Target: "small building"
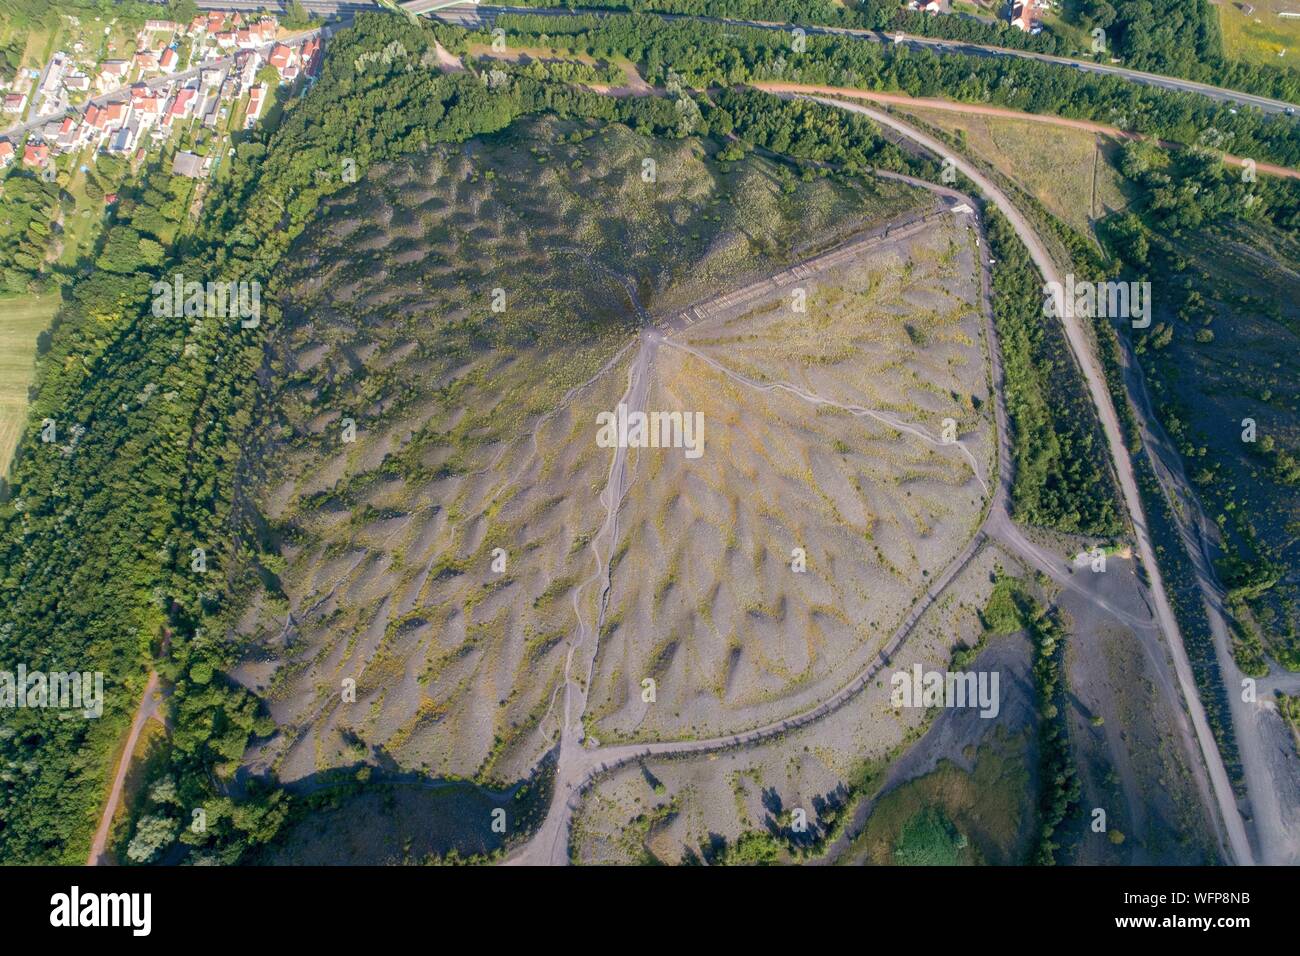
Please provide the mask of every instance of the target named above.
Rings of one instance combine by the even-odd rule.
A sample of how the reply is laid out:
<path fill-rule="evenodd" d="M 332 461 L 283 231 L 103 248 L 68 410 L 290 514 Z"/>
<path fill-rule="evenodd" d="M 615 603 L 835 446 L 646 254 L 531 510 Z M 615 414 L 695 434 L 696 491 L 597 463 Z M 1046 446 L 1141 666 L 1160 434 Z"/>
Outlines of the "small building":
<path fill-rule="evenodd" d="M 265 84 L 257 84 L 251 88 L 248 106 L 245 114 L 244 129 L 251 129 L 256 123 L 264 107 L 267 88 Z"/>
<path fill-rule="evenodd" d="M 198 105 L 198 91 L 192 88 L 183 88 L 177 92 L 163 118 L 163 125 L 170 127 L 174 121 L 188 119 L 193 115 Z"/>
<path fill-rule="evenodd" d="M 166 74 L 170 74 L 176 71 L 179 61 L 179 56 L 175 49 L 168 47 L 160 56 L 158 62 L 158 66 L 161 71 Z"/>
<path fill-rule="evenodd" d="M 309 78 L 314 79 L 319 76 L 322 58 L 321 53 L 321 42 L 319 37 L 313 37 L 303 44 L 300 51 L 300 56 L 303 66 L 303 71 Z"/>
<path fill-rule="evenodd" d="M 44 169 L 49 164 L 50 152 L 49 147 L 44 144 L 29 144 L 24 148 L 23 165 L 34 168 Z"/>
<path fill-rule="evenodd" d="M 171 173 L 193 179 L 204 178 L 207 172 L 207 159 L 192 152 L 183 151 L 177 153 L 174 159 Z"/>
<path fill-rule="evenodd" d="M 5 168 L 12 164 L 15 158 L 15 153 L 13 145 L 9 140 L 0 140 L 0 168 Z"/>
<path fill-rule="evenodd" d="M 24 93 L 11 93 L 5 95 L 3 102 L 3 112 L 10 114 L 21 114 L 27 105 L 28 96 Z"/>
<path fill-rule="evenodd" d="M 123 127 L 110 137 L 107 147 L 108 152 L 116 154 L 125 154 L 130 152 L 137 144 L 142 127 L 137 121 Z"/>

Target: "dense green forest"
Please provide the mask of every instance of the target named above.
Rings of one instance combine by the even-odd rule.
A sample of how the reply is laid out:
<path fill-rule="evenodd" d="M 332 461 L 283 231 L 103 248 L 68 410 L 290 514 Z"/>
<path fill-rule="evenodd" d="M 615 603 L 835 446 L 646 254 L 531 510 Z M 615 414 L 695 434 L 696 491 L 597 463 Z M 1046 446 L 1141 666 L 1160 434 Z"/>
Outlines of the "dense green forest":
<path fill-rule="evenodd" d="M 997 263 L 993 271 L 994 315 L 1004 360 L 1007 407 L 1013 435 L 1014 469 L 1011 512 L 1018 521 L 1073 533 L 1108 536 L 1121 534 L 1122 524 L 1104 443 L 1058 325 L 1044 323 L 1041 280 L 1025 248 L 1008 222 L 995 209 L 988 210 L 989 245 Z"/>
<path fill-rule="evenodd" d="M 1234 623 L 1234 655 L 1243 672 L 1258 677 L 1268 672 L 1266 650 L 1291 669 L 1300 668 L 1300 638 L 1296 634 L 1294 596 L 1284 574 L 1294 533 L 1290 507 L 1300 486 L 1300 452 L 1288 439 L 1285 401 L 1275 368 L 1261 355 L 1231 362 L 1232 379 L 1208 387 L 1248 402 L 1249 415 L 1277 423 L 1260 442 L 1246 444 L 1233 431 L 1227 448 L 1205 432 L 1205 400 L 1191 405 L 1176 393 L 1187 361 L 1179 346 L 1191 342 L 1201 349 L 1217 349 L 1215 319 L 1228 323 L 1218 334 L 1233 335 L 1260 322 L 1266 336 L 1285 335 L 1288 321 L 1280 303 L 1260 293 L 1270 290 L 1269 276 L 1242 274 L 1211 278 L 1197 242 L 1267 243 L 1269 234 L 1294 236 L 1300 225 L 1300 182 L 1268 177 L 1245 183 L 1240 173 L 1195 152 L 1170 153 L 1145 143 L 1125 146 L 1121 165 L 1124 175 L 1141 187 L 1140 200 L 1127 214 L 1108 224 L 1109 243 L 1126 273 L 1149 279 L 1162 290 L 1162 305 L 1152 330 L 1134 338 L 1134 350 L 1142 361 L 1161 422 L 1187 465 L 1188 476 L 1220 531 L 1224 554 L 1217 565 Z M 1275 245 L 1272 252 L 1282 261 L 1288 249 Z"/>
<path fill-rule="evenodd" d="M 1040 34 L 1025 33 L 1000 20 L 997 24 L 959 14 L 935 15 L 909 10 L 897 0 L 867 0 L 843 5 L 825 0 L 598 0 L 564 3 L 554 0 L 519 0 L 509 5 L 548 8 L 592 9 L 718 17 L 765 22 L 850 27 L 905 33 L 1066 56 L 1118 60 L 1132 68 L 1190 79 L 1295 102 L 1300 95 L 1300 74 L 1286 69 L 1225 60 L 1216 11 L 1207 0 L 1087 0 L 1067 8 L 1068 21 L 1088 32 L 1100 27 L 1106 33 L 1106 47 L 1094 56 L 1092 49 L 1081 49 L 1068 34 L 1053 32 L 1049 24 Z"/>
<path fill-rule="evenodd" d="M 1023 111 L 1094 120 L 1179 143 L 1210 146 L 1260 160 L 1300 166 L 1300 125 L 1288 117 L 1230 108 L 1198 94 L 1172 92 L 1033 60 L 919 52 L 837 36 L 809 35 L 804 53 L 793 52 L 789 36 L 777 31 L 693 21 L 668 21 L 649 15 L 585 15 L 557 19 L 535 14 L 502 14 L 495 20 L 511 44 L 548 46 L 602 57 L 627 56 L 639 64 L 647 81 L 663 84 L 670 69 L 694 88 L 770 80 L 840 85 L 1000 105 Z M 444 25 L 434 28 L 450 43 L 462 42 L 460 29 Z M 488 32 L 470 34 L 475 43 L 491 41 Z"/>

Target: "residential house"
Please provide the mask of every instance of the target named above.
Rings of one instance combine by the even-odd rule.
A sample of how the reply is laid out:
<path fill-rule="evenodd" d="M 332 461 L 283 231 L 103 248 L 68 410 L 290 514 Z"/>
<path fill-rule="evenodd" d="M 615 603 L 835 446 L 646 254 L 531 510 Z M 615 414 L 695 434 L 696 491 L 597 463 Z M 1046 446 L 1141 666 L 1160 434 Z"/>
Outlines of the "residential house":
<path fill-rule="evenodd" d="M 24 166 L 43 169 L 48 165 L 50 157 L 50 151 L 48 146 L 44 144 L 29 144 L 25 146 L 22 162 Z"/>
<path fill-rule="evenodd" d="M 296 52 L 290 47 L 282 43 L 276 43 L 268 58 L 268 63 L 278 71 L 282 82 L 290 82 L 297 74 L 297 59 Z M 293 75 L 287 75 L 290 71 Z"/>
<path fill-rule="evenodd" d="M 133 112 L 138 119 L 141 126 L 145 128 L 151 127 L 158 123 L 164 115 L 166 110 L 166 97 L 147 90 L 147 94 L 136 95 L 134 89 L 131 103 Z"/>
<path fill-rule="evenodd" d="M 1036 34 L 1040 32 L 1042 28 L 1039 22 L 1038 10 L 1035 0 L 1014 0 L 1011 12 L 1011 25 L 1019 30 Z"/>
<path fill-rule="evenodd" d="M 201 178 L 207 175 L 208 163 L 205 158 L 192 152 L 182 151 L 177 153 L 173 161 L 172 174 L 179 175 L 194 179 Z"/>
<path fill-rule="evenodd" d="M 123 127 L 111 136 L 106 146 L 108 152 L 118 154 L 125 154 L 134 149 L 142 132 L 145 128 L 137 119 Z"/>
<path fill-rule="evenodd" d="M 309 78 L 314 79 L 319 76 L 322 61 L 321 48 L 321 42 L 319 37 L 313 37 L 305 42 L 300 49 L 300 56 L 303 67 L 303 71 Z"/>
<path fill-rule="evenodd" d="M 163 51 L 159 59 L 159 69 L 166 74 L 170 74 L 175 72 L 179 63 L 179 56 L 175 49 L 170 47 Z"/>
<path fill-rule="evenodd" d="M 241 91 L 250 88 L 256 79 L 256 75 L 262 61 L 261 55 L 256 51 L 244 51 L 236 56 L 235 64 L 238 71 Z"/>
<path fill-rule="evenodd" d="M 249 28 L 254 37 L 262 44 L 270 43 L 275 40 L 278 28 L 278 21 L 273 17 L 268 17 L 260 20 Z"/>
<path fill-rule="evenodd" d="M 10 114 L 21 114 L 26 107 L 28 99 L 27 94 L 23 93 L 10 93 L 5 95 L 3 102 L 3 112 Z"/>
<path fill-rule="evenodd" d="M 193 116 L 198 106 L 198 90 L 188 87 L 178 90 L 170 105 L 162 118 L 162 126 L 170 129 L 174 122 L 188 119 Z"/>
<path fill-rule="evenodd" d="M 100 66 L 100 71 L 97 83 L 101 91 L 107 91 L 120 85 L 127 79 L 131 66 L 130 62 L 125 60 L 106 60 Z"/>
<path fill-rule="evenodd" d="M 256 123 L 264 107 L 267 90 L 266 84 L 257 84 L 250 89 L 249 101 L 244 120 L 244 129 L 251 129 Z"/>
<path fill-rule="evenodd" d="M 0 168 L 6 168 L 14 162 L 15 154 L 13 144 L 7 140 L 0 140 Z"/>
<path fill-rule="evenodd" d="M 77 148 L 85 142 L 85 131 L 82 124 L 72 116 L 68 116 L 61 121 L 58 132 L 53 139 L 55 147 L 64 152 Z"/>

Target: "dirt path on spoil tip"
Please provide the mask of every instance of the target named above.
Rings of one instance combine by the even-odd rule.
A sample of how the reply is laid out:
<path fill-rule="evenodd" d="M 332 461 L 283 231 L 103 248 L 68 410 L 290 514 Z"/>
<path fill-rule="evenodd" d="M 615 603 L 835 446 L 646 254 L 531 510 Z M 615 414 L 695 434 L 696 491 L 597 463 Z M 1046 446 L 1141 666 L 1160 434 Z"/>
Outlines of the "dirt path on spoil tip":
<path fill-rule="evenodd" d="M 1185 702 L 1193 723 L 1235 862 L 1242 864 L 1254 864 L 1254 855 L 1217 744 L 1209 727 L 1175 617 L 1169 603 L 1147 531 L 1145 514 L 1132 466 L 1104 376 L 1082 326 L 1071 317 L 1061 319 L 1073 357 L 1083 373 L 1091 399 L 1101 421 L 1110 454 L 1131 519 L 1139 556 L 1148 575 L 1157 618 L 1168 643 Z M 950 157 L 953 163 L 1008 218 L 1045 280 L 1061 283 L 1060 273 L 1035 231 L 1011 200 L 974 165 L 958 156 Z M 949 151 L 943 143 L 888 114 L 857 104 L 813 96 L 807 98 L 834 107 L 861 114 L 901 134 L 938 155 L 949 156 Z"/>
<path fill-rule="evenodd" d="M 920 108 L 1040 123 L 1104 135 L 1120 140 L 1148 140 L 1148 136 L 1101 123 L 1052 115 L 1023 112 L 1008 108 L 959 102 L 935 98 L 918 98 L 900 94 L 884 93 L 853 88 L 773 82 L 757 82 L 752 84 L 755 88 L 774 93 L 812 94 L 862 99 L 893 106 Z M 1255 169 L 1259 172 L 1284 178 L 1300 179 L 1300 170 L 1268 163 L 1256 162 Z M 1227 165 L 1242 166 L 1247 160 L 1230 154 L 1219 154 Z M 1167 148 L 1179 148 L 1185 145 L 1161 140 L 1160 145 Z"/>
<path fill-rule="evenodd" d="M 902 647 L 912 629 L 989 538 L 997 539 L 1039 566 L 1059 584 L 1080 593 L 1107 614 L 1132 627 L 1155 631 L 1155 622 L 1136 619 L 1076 583 L 1055 564 L 1058 558 L 1029 543 L 1013 524 L 1008 513 L 1012 467 L 1011 442 L 1005 405 L 1002 359 L 992 319 L 991 283 L 987 253 L 978 255 L 981 275 L 981 299 L 997 434 L 996 450 L 997 478 L 983 522 L 964 549 L 918 599 L 882 651 L 831 696 L 779 721 L 732 734 L 699 740 L 634 743 L 586 748 L 562 739 L 552 805 L 541 827 L 531 840 L 512 855 L 507 864 L 568 864 L 569 824 L 581 804 L 583 789 L 596 777 L 633 761 L 676 755 L 701 755 L 729 748 L 757 745 L 819 721 L 856 697 Z M 878 171 L 885 178 L 909 182 L 945 199 L 950 205 L 940 214 L 951 214 L 959 203 L 973 204 L 971 198 L 956 191 L 897 173 Z M 712 314 L 707 302 L 690 306 L 674 320 L 654 322 L 658 330 L 670 334 Z M 819 257 L 839 262 L 839 252 L 864 246 L 861 236 Z M 1198 741 L 1189 727 L 1184 729 L 1184 742 L 1189 754 L 1196 753 Z M 895 234 L 893 229 L 872 230 L 875 242 Z M 973 214 L 973 224 L 984 248 L 983 223 Z M 1207 804 L 1215 801 L 1207 782 L 1202 791 Z M 1164 689 L 1176 703 L 1178 693 L 1172 685 Z M 730 301 L 738 293 L 730 292 L 717 298 Z M 675 344 L 665 337 L 658 344 L 671 347 Z"/>
<path fill-rule="evenodd" d="M 581 700 L 575 716 L 568 703 L 573 682 L 565 683 L 565 721 L 561 736 L 552 803 L 538 832 L 506 861 L 515 865 L 566 865 L 569 861 L 569 829 L 574 814 L 581 805 L 583 789 L 598 775 L 637 759 L 678 754 L 704 754 L 722 749 L 759 743 L 815 722 L 843 706 L 861 692 L 898 651 L 917 622 L 986 541 L 985 527 L 994 515 L 1005 515 L 1009 483 L 1009 442 L 1001 393 L 1002 377 L 1000 355 L 992 323 L 986 255 L 977 253 L 981 268 L 982 313 L 989 344 L 992 379 L 996 401 L 998 478 L 981 525 L 961 551 L 915 603 L 883 649 L 831 696 L 799 712 L 775 722 L 734 734 L 699 740 L 625 744 L 590 748 L 581 745 L 581 714 L 585 704 L 586 687 L 579 690 Z M 655 322 L 652 330 L 641 335 L 642 348 L 629 374 L 628 396 L 644 401 L 636 386 L 644 386 L 645 366 L 657 346 L 675 347 L 665 336 L 710 315 L 709 303 L 695 303 L 672 320 Z M 870 232 L 870 244 L 860 236 L 801 264 L 810 269 L 816 261 L 840 264 L 839 250 L 861 250 L 892 235 L 888 227 L 880 227 Z M 616 456 L 611 463 L 610 482 L 618 481 L 618 493 L 612 497 L 604 490 L 600 499 L 607 509 L 607 523 L 615 518 L 618 504 L 626 490 L 622 464 Z M 949 200 L 951 205 L 938 211 L 940 215 L 953 214 L 952 206 L 970 199 L 952 189 L 921 182 L 900 174 L 886 173 L 884 177 L 911 182 Z M 575 611 L 578 615 L 579 640 L 570 650 L 570 665 L 575 651 L 593 631 L 584 623 L 575 597 Z M 602 550 L 593 546 L 599 566 Z M 735 293 L 726 293 L 717 299 L 730 300 Z M 587 583 L 600 578 L 600 567 Z M 598 621 L 604 607 L 598 601 Z M 983 482 L 976 467 L 974 477 Z"/>
<path fill-rule="evenodd" d="M 118 807 L 133 755 L 141 733 L 148 719 L 152 717 L 162 720 L 158 710 L 161 700 L 159 693 L 159 678 L 156 672 L 151 672 L 132 722 L 130 730 L 117 766 L 111 790 L 89 852 L 86 865 L 91 866 L 99 865 L 102 861 L 114 816 Z"/>

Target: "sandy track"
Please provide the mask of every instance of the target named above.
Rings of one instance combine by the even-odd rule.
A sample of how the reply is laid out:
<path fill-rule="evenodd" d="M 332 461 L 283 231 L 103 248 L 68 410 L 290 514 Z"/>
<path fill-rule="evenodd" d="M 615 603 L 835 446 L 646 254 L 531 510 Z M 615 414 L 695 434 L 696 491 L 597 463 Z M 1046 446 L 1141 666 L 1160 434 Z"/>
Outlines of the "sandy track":
<path fill-rule="evenodd" d="M 985 332 L 989 342 L 998 415 L 999 479 L 980 528 L 914 604 L 880 653 L 829 697 L 799 713 L 737 734 L 690 741 L 667 741 L 586 748 L 580 745 L 580 708 L 572 715 L 569 703 L 571 681 L 566 684 L 565 723 L 560 742 L 552 804 L 538 832 L 506 861 L 512 865 L 566 865 L 569 861 L 569 832 L 573 815 L 580 807 L 583 790 L 598 776 L 634 760 L 658 756 L 707 753 L 721 749 L 755 744 L 813 723 L 834 712 L 856 697 L 891 660 L 922 616 L 987 541 L 983 526 L 993 514 L 1005 514 L 1009 490 L 1009 459 L 1002 458 L 1010 444 L 1001 398 L 1002 375 L 1000 357 L 993 334 L 987 287 L 987 261 L 981 255 Z M 629 379 L 629 396 L 635 383 L 645 378 L 636 374 L 648 350 L 660 345 L 690 349 L 652 332 L 646 336 Z M 955 191 L 893 173 L 887 178 L 898 178 L 923 187 L 956 203 L 969 199 Z M 617 511 L 608 509 L 627 491 L 620 478 L 617 497 L 602 493 L 601 501 L 607 507 L 607 525 Z M 858 237 L 842 245 L 860 253 L 871 245 Z M 889 227 L 873 230 L 873 242 L 896 237 Z M 579 637 L 569 655 L 584 642 L 588 631 L 579 612 Z M 610 470 L 611 485 L 622 472 L 616 455 Z M 827 250 L 828 261 L 841 262 L 835 250 Z M 708 308 L 706 302 L 690 309 L 691 315 Z M 673 324 L 656 323 L 661 328 L 673 328 Z M 600 575 L 600 550 L 596 550 Z M 580 690 L 585 700 L 586 688 Z"/>
<path fill-rule="evenodd" d="M 970 115 L 988 116 L 1032 122 L 1084 131 L 1119 139 L 1142 141 L 1150 137 L 1116 127 L 1090 121 L 1045 114 L 1028 113 L 1001 107 L 958 102 L 936 98 L 916 98 L 900 94 L 883 93 L 853 88 L 771 82 L 753 83 L 756 88 L 779 94 L 802 94 L 850 97 L 895 106 L 932 109 Z M 1256 162 L 1255 168 L 1257 172 L 1285 178 L 1300 179 L 1300 170 L 1268 163 Z M 1220 154 L 1227 165 L 1242 166 L 1247 160 L 1230 154 Z M 1160 145 L 1167 148 L 1180 148 L 1183 144 L 1160 140 Z"/>
<path fill-rule="evenodd" d="M 151 717 L 161 719 L 158 710 L 161 699 L 157 692 L 159 688 L 159 678 L 156 672 L 151 672 L 132 721 L 131 727 L 116 769 L 112 787 L 90 849 L 86 866 L 100 865 L 105 852 L 112 822 L 118 808 L 132 757 L 145 724 Z"/>
<path fill-rule="evenodd" d="M 1254 864 L 1254 857 L 1223 761 L 1208 723 L 1197 689 L 1180 631 L 1165 590 L 1147 528 L 1145 513 L 1132 465 L 1101 366 L 1080 323 L 1072 317 L 1061 319 L 1070 348 L 1085 378 L 1091 399 L 1099 416 L 1133 528 L 1139 556 L 1149 578 L 1156 615 L 1168 643 L 1182 691 L 1211 781 L 1234 859 L 1241 864 Z M 971 163 L 953 154 L 943 143 L 892 116 L 858 104 L 815 96 L 806 98 L 828 105 L 865 115 L 877 123 L 890 128 L 937 155 L 947 157 L 1008 219 L 1046 281 L 1063 283 L 1059 270 L 1032 226 L 1000 188 Z"/>

